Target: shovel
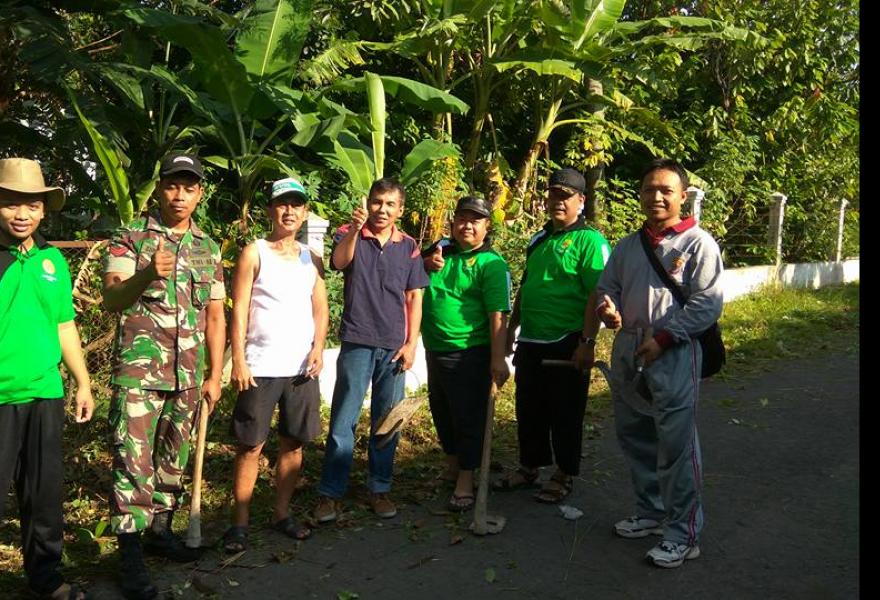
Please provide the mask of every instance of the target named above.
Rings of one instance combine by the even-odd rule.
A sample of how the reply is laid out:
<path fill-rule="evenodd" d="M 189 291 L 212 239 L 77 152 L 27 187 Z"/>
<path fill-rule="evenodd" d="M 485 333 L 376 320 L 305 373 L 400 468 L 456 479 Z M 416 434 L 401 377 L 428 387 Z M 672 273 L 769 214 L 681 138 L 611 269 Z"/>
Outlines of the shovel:
<path fill-rule="evenodd" d="M 375 448 L 382 448 L 388 444 L 394 437 L 411 419 L 422 403 L 422 398 L 415 396 L 411 396 L 404 399 L 393 407 L 382 417 L 373 434 L 376 441 Z"/>
<path fill-rule="evenodd" d="M 376 448 L 382 448 L 388 444 L 394 437 L 411 419 L 421 405 L 423 398 L 415 394 L 405 398 L 389 409 L 381 418 L 377 424 L 373 432 Z M 418 384 L 418 378 L 416 378 Z"/>
<path fill-rule="evenodd" d="M 489 394 L 485 428 L 484 433 L 478 490 L 475 504 L 474 521 L 470 527 L 474 534 L 482 536 L 488 534 L 496 534 L 502 531 L 506 523 L 506 517 L 499 515 L 487 515 L 487 508 L 490 462 L 492 435 L 494 420 L 495 399 L 497 394 L 497 386 L 493 380 Z"/>

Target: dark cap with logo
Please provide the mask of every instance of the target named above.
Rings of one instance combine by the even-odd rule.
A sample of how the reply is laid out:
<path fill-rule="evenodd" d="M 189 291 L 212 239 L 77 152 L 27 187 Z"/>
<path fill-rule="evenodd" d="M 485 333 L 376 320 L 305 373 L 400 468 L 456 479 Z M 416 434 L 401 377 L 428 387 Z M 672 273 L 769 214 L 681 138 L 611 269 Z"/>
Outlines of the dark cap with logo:
<path fill-rule="evenodd" d="M 570 168 L 564 168 L 554 171 L 550 176 L 547 188 L 564 188 L 570 191 L 574 191 L 583 194 L 586 187 L 585 179 L 581 173 L 574 169 Z"/>
<path fill-rule="evenodd" d="M 189 173 L 196 176 L 200 180 L 204 178 L 203 168 L 198 158 L 194 155 L 181 153 L 174 153 L 165 157 L 160 164 L 160 177 L 164 178 L 179 173 Z"/>
<path fill-rule="evenodd" d="M 473 196 L 465 196 L 458 200 L 455 210 L 456 213 L 463 210 L 468 210 L 478 214 L 484 217 L 490 217 L 491 213 L 491 209 L 488 203 L 484 199 Z"/>

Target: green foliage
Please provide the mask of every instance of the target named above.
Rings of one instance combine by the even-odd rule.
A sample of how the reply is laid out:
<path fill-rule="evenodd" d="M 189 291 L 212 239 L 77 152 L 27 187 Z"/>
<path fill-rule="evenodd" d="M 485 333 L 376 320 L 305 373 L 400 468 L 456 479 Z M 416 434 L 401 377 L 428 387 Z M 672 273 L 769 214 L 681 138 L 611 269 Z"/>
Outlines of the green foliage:
<path fill-rule="evenodd" d="M 641 165 L 654 154 L 677 157 L 705 185 L 702 223 L 718 238 L 730 266 L 768 261 L 766 222 L 770 192 L 788 195 L 784 258 L 791 261 L 827 258 L 835 251 L 838 202 L 849 200 L 844 254 L 858 254 L 860 73 L 859 16 L 856 0 L 746 0 L 734 3 L 716 0 L 686 5 L 666 0 L 420 0 L 259 0 L 255 2 L 67 3 L 64 11 L 52 3 L 17 0 L 0 14 L 0 69 L 12 75 L 0 84 L 0 129 L 5 155 L 39 156 L 51 178 L 71 192 L 65 215 L 52 223 L 70 234 L 100 219 L 92 230 L 107 229 L 106 214 L 136 215 L 146 205 L 155 181 L 157 161 L 171 149 L 196 151 L 214 166 L 215 196 L 200 218 L 216 222 L 218 232 L 255 226 L 250 206 L 267 180 L 291 174 L 319 182 L 324 214 L 344 214 L 380 170 L 419 186 L 443 176 L 443 193 L 413 195 L 426 199 L 410 226 L 437 222 L 462 181 L 470 191 L 491 196 L 483 166 L 502 166 L 510 197 L 527 198 L 539 190 L 539 161 L 571 165 L 609 179 L 597 189 L 598 222 L 612 240 L 638 221 L 630 194 Z M 364 72 L 375 73 L 390 98 L 384 132 L 367 100 Z M 508 201 L 507 216 L 520 214 Z"/>

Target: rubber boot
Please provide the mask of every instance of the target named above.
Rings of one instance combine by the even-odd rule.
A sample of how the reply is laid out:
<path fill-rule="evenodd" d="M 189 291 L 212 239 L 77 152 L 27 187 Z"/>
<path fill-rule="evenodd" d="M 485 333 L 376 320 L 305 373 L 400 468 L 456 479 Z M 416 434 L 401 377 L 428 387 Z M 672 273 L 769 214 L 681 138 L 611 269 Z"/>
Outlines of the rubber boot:
<path fill-rule="evenodd" d="M 134 533 L 122 533 L 117 535 L 119 549 L 121 557 L 120 564 L 120 584 L 124 598 L 130 600 L 151 600 L 157 597 L 159 591 L 152 582 L 148 571 L 143 559 L 143 554 L 141 545 L 140 532 Z"/>
<path fill-rule="evenodd" d="M 173 511 L 164 511 L 154 514 L 151 528 L 145 533 L 144 549 L 149 554 L 166 558 L 179 563 L 188 563 L 199 559 L 202 553 L 202 548 L 188 548 L 180 537 L 172 532 Z"/>

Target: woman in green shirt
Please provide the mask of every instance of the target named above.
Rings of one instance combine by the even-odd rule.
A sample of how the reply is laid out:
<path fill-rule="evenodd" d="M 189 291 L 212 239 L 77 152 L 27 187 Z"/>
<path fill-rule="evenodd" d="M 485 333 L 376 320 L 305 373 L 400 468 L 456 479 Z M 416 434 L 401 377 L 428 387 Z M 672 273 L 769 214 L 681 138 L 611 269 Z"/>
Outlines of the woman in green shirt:
<path fill-rule="evenodd" d="M 488 234 L 490 207 L 483 199 L 467 195 L 458 201 L 452 224 L 452 238 L 441 239 L 423 252 L 425 268 L 431 279 L 423 300 L 422 337 L 426 349 L 430 409 L 447 464 L 446 478 L 455 482 L 455 489 L 448 503 L 449 510 L 458 512 L 470 509 L 474 504 L 473 472 L 480 462 L 489 391 L 493 380 L 500 387 L 509 378 L 509 369 L 505 360 L 507 314 L 510 310 L 510 274 L 505 260 L 492 249 Z"/>

